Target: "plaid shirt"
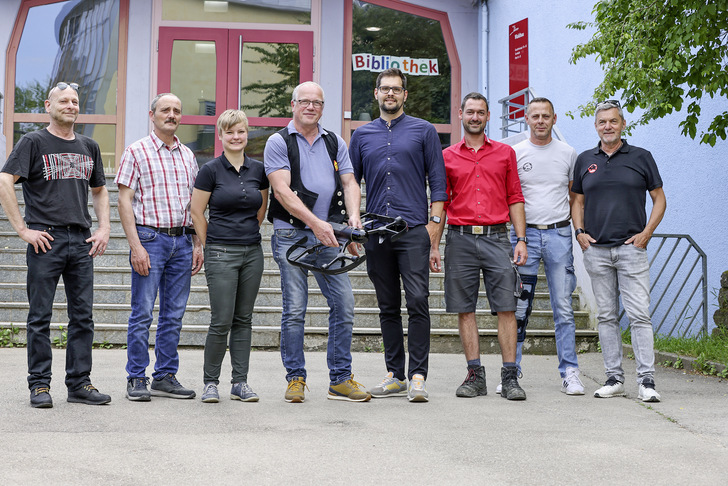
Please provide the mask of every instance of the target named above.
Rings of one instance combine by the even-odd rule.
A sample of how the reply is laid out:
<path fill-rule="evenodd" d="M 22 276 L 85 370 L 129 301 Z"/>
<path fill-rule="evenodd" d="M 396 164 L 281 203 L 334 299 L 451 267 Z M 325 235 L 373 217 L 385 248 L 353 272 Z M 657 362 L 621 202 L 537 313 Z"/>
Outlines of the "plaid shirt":
<path fill-rule="evenodd" d="M 191 195 L 198 169 L 197 161 L 192 151 L 180 142 L 176 135 L 173 146 L 167 147 L 153 131 L 150 135 L 130 145 L 123 153 L 114 183 L 125 185 L 135 191 L 132 206 L 137 224 L 155 227 L 166 228 L 191 225 L 190 203 Z"/>

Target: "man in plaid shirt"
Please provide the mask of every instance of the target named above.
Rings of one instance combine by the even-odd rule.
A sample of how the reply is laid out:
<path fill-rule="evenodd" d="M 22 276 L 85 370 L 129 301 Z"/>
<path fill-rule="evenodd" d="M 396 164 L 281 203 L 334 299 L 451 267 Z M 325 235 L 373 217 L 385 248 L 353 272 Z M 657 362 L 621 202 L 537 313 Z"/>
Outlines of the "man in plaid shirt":
<path fill-rule="evenodd" d="M 194 153 L 175 136 L 181 117 L 182 104 L 179 98 L 170 92 L 155 96 L 149 115 L 154 127 L 150 135 L 130 145 L 122 156 L 115 181 L 119 187 L 119 214 L 130 248 L 130 262 L 132 267 L 131 300 L 131 312 L 128 323 L 127 350 L 127 399 L 135 401 L 150 401 L 151 395 L 175 398 L 195 398 L 195 392 L 182 386 L 176 378 L 179 362 L 177 349 L 184 314 L 190 290 L 191 277 L 201 269 L 203 262 L 202 247 L 191 226 L 190 199 L 198 167 Z M 153 318 L 154 303 L 159 292 L 159 312 L 155 348 L 156 361 L 150 393 L 146 369 L 149 364 L 148 337 Z"/>

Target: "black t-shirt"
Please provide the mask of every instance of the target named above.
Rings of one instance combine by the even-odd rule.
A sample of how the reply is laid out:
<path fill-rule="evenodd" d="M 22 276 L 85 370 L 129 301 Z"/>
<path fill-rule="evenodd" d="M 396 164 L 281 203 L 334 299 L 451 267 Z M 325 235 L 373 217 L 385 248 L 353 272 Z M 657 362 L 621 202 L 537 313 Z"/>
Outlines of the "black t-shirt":
<path fill-rule="evenodd" d="M 17 182 L 22 184 L 25 203 L 25 220 L 27 224 L 42 224 L 51 226 L 76 225 L 89 229 L 92 222 L 88 209 L 88 199 L 89 187 L 101 187 L 106 183 L 99 145 L 93 140 L 76 132 L 74 140 L 66 140 L 52 135 L 46 128 L 25 135 L 18 141 L 3 167 L 2 172 L 20 176 Z"/>
<path fill-rule="evenodd" d="M 207 237 L 206 244 L 254 245 L 261 241 L 260 229 L 257 218 L 257 213 L 262 204 L 261 190 L 267 189 L 269 185 L 262 162 L 250 158 L 246 155 L 239 174 L 223 154 L 221 156 L 208 162 L 201 167 L 193 188 L 210 192 Z"/>
<path fill-rule="evenodd" d="M 629 238 L 643 231 L 646 225 L 646 192 L 659 188 L 663 185 L 657 166 L 650 152 L 641 148 L 628 145 L 625 139 L 622 147 L 610 157 L 603 152 L 599 145 L 594 149 L 587 150 L 578 156 L 575 166 L 572 192 L 585 195 L 584 216 L 584 230 L 596 240 L 596 245 L 610 247 L 621 245 Z"/>

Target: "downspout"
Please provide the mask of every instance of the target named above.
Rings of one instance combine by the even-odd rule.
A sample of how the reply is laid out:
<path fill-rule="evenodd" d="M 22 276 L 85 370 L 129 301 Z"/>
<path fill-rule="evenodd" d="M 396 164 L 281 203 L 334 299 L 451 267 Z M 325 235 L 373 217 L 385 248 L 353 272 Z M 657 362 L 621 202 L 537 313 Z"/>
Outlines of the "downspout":
<path fill-rule="evenodd" d="M 481 0 L 480 5 L 480 13 L 479 17 L 480 31 L 480 47 L 479 58 L 481 59 L 479 77 L 479 86 L 490 105 L 489 89 L 488 56 L 489 26 L 489 17 L 488 4 L 487 0 Z M 490 137 L 490 124 L 486 124 L 487 135 Z"/>

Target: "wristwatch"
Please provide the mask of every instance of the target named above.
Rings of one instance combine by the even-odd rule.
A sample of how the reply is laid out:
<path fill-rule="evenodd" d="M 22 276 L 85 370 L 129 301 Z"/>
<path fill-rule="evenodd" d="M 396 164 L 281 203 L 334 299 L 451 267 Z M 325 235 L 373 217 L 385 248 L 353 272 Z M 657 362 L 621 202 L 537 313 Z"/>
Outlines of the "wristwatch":
<path fill-rule="evenodd" d="M 527 244 L 528 242 L 528 238 L 524 236 L 525 237 L 519 237 L 516 239 L 518 243 L 519 242 L 523 242 Z"/>
<path fill-rule="evenodd" d="M 430 219 L 430 221 L 435 222 L 433 223 L 440 224 L 441 222 L 441 217 L 437 216 L 431 216 Z"/>
<path fill-rule="evenodd" d="M 583 228 L 579 228 L 574 231 L 575 237 L 577 237 L 581 234 L 585 233 L 585 230 Z"/>

